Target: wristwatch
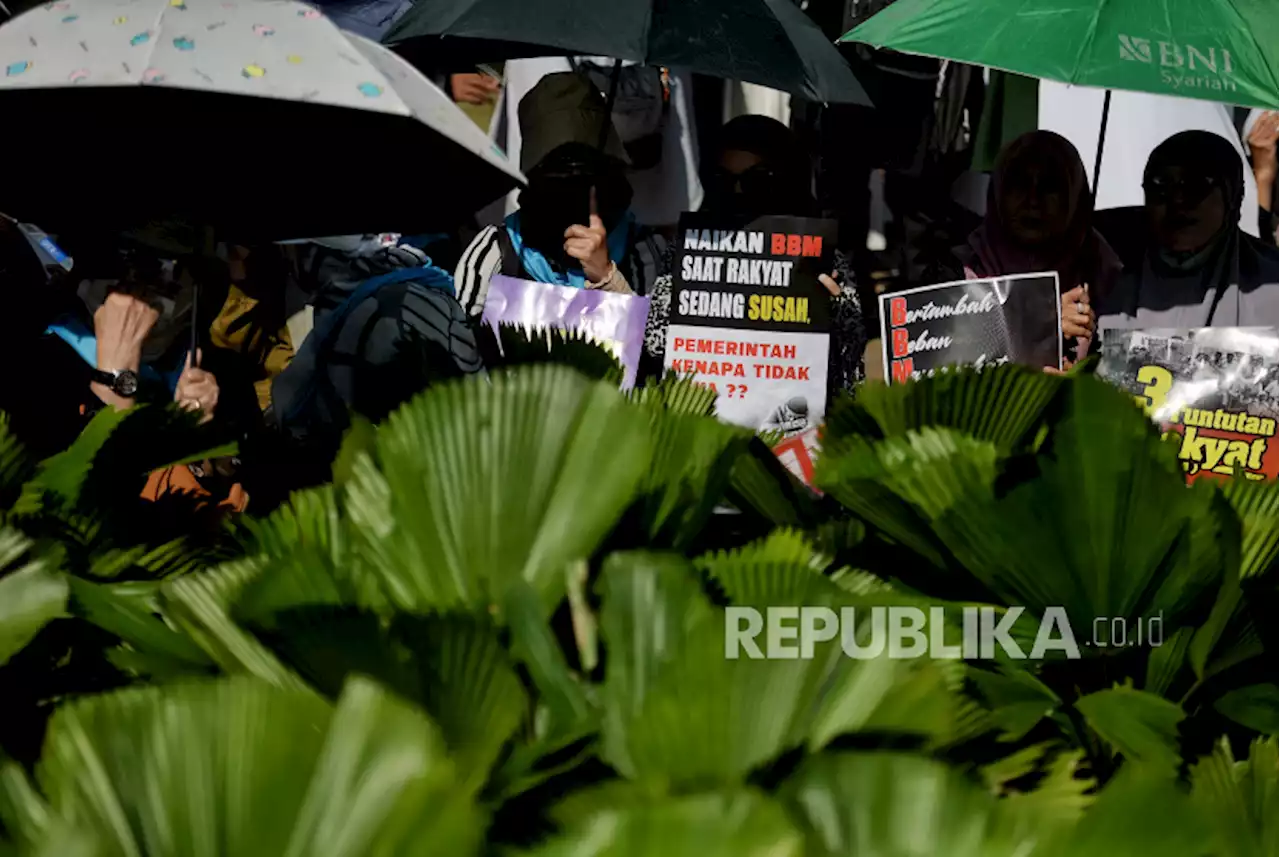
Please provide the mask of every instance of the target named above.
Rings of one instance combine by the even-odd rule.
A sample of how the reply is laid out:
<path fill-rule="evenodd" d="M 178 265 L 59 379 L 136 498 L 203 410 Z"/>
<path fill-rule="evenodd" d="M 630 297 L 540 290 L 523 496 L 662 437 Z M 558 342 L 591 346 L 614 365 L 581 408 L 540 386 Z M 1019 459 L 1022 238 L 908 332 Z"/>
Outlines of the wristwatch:
<path fill-rule="evenodd" d="M 93 370 L 93 380 L 109 388 L 113 393 L 124 398 L 132 398 L 138 390 L 138 376 L 134 371 L 127 369 L 122 370 Z"/>

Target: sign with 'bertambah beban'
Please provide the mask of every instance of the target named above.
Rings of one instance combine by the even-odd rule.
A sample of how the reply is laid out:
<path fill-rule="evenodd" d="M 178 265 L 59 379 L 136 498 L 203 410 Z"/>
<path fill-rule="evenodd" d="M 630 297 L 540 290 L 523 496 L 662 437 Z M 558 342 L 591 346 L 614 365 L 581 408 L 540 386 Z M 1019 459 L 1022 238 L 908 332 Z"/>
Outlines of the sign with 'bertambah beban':
<path fill-rule="evenodd" d="M 785 217 L 762 217 L 745 226 L 729 226 L 703 215 L 685 214 L 679 225 L 664 367 L 717 391 L 716 414 L 725 421 L 755 429 L 777 429 L 791 434 L 819 424 L 825 412 L 830 328 L 830 295 L 817 277 L 832 271 L 836 236 L 835 221 Z"/>
<path fill-rule="evenodd" d="M 978 368 L 1012 362 L 1034 367 L 1060 367 L 1063 350 L 1059 286 L 1056 271 L 995 278 L 975 279 L 944 283 L 880 295 L 882 354 L 889 384 L 927 377 L 947 367 L 968 366 Z"/>

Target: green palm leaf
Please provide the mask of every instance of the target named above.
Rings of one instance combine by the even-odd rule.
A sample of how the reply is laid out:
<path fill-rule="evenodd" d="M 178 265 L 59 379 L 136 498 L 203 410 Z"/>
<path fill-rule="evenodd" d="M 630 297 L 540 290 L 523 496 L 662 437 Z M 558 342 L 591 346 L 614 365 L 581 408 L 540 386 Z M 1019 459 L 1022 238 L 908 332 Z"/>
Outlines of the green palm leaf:
<path fill-rule="evenodd" d="M 158 614 L 157 599 L 160 584 L 151 582 L 108 584 L 98 584 L 71 577 L 69 583 L 74 613 L 117 636 L 134 651 L 149 657 L 171 662 L 171 667 L 202 672 L 213 668 L 213 661 L 187 637 L 165 624 Z"/>
<path fill-rule="evenodd" d="M 1145 857 L 1154 853 L 1171 857 L 1203 857 L 1210 852 L 1209 828 L 1189 797 L 1173 778 L 1165 773 L 1134 764 L 1126 766 L 1103 788 L 1077 825 L 1063 836 L 1047 841 L 1034 857 L 1093 857 L 1104 854 L 1120 857 Z"/>
<path fill-rule="evenodd" d="M 310 693 L 280 690 L 246 678 L 125 691 L 78 701 L 59 710 L 53 718 L 37 777 L 48 802 L 49 825 L 20 828 L 19 835 L 35 844 L 61 823 L 93 838 L 102 857 L 236 854 L 299 857 L 357 857 L 361 855 L 465 854 L 474 849 L 477 827 L 468 796 L 456 789 L 452 769 L 436 729 L 421 713 L 367 681 L 353 681 L 334 708 Z"/>
<path fill-rule="evenodd" d="M 948 857 L 980 857 L 1026 853 L 1039 837 L 1052 836 L 1052 830 L 1023 830 L 1015 834 L 1001 815 L 996 801 L 956 769 L 922 757 L 899 753 L 843 753 L 814 756 L 783 786 L 783 795 L 807 827 L 810 847 L 806 853 L 816 856 L 889 855 L 896 857 L 931 857 L 943 846 Z"/>
<path fill-rule="evenodd" d="M 863 384 L 855 396 L 839 399 L 832 408 L 827 421 L 827 440 L 832 443 L 853 435 L 887 438 L 928 427 L 951 428 L 980 440 L 990 442 L 1003 453 L 1031 443 L 1048 407 L 1063 385 L 1062 379 L 1008 364 L 979 372 L 967 369 L 947 372 L 907 384 Z"/>
<path fill-rule="evenodd" d="M 267 563 L 261 558 L 226 563 L 204 572 L 188 575 L 165 583 L 160 590 L 159 607 L 164 618 L 197 645 L 223 670 L 231 674 L 247 673 L 276 686 L 287 688 L 301 688 L 305 686 L 302 680 L 282 663 L 269 649 L 249 631 L 241 627 L 232 616 L 232 607 L 244 591 L 264 573 Z"/>
<path fill-rule="evenodd" d="M 722 422 L 712 417 L 687 412 L 669 411 L 650 405 L 643 407 L 651 416 L 652 457 L 642 482 L 640 512 L 645 527 L 648 546 L 684 549 L 700 535 L 713 510 L 721 504 L 735 464 L 746 451 L 752 437 L 749 431 Z"/>
<path fill-rule="evenodd" d="M 35 474 L 38 464 L 31 458 L 23 445 L 10 429 L 8 416 L 0 411 L 0 509 L 9 509 L 17 499 L 21 492 L 23 484 Z"/>
<path fill-rule="evenodd" d="M 1165 628 L 1176 629 L 1185 614 L 1209 587 L 1216 586 L 1224 574 L 1223 535 L 1230 527 L 1213 488 L 1188 488 L 1171 452 L 1129 398 L 1096 379 L 1082 376 L 1069 382 L 1066 417 L 1051 435 L 1049 454 L 1039 456 L 1040 477 L 1019 483 L 1000 498 L 977 489 L 951 505 L 934 523 L 939 537 L 964 566 L 1003 601 L 1040 612 L 1049 607 L 1062 606 L 1078 634 L 1099 616 L 1132 619 L 1164 613 Z"/>
<path fill-rule="evenodd" d="M 649 419 L 606 383 L 589 381 L 566 367 L 541 366 L 501 374 L 489 382 L 478 378 L 433 387 L 395 413 L 378 429 L 378 472 L 366 456 L 348 486 L 346 508 L 359 546 L 355 555 L 397 606 L 408 610 L 465 608 L 484 611 L 496 604 L 507 581 L 521 579 L 531 582 L 548 608 L 564 596 L 564 572 L 570 562 L 590 556 L 629 505 L 648 468 L 651 450 Z"/>
<path fill-rule="evenodd" d="M 688 413 L 703 416 L 713 416 L 716 394 L 711 388 L 696 384 L 690 379 L 681 377 L 673 373 L 667 373 L 659 379 L 648 379 L 644 385 L 629 392 L 629 398 L 636 403 L 656 405 L 665 410 L 680 413 Z"/>
<path fill-rule="evenodd" d="M 556 364 L 570 367 L 593 379 L 607 381 L 615 385 L 622 382 L 624 368 L 614 355 L 601 343 L 582 330 L 550 327 L 530 327 L 504 323 L 497 326 L 496 336 L 492 326 L 486 324 L 478 326 L 477 335 L 482 350 L 486 356 L 486 365 L 492 368 L 503 368 L 534 364 Z"/>
<path fill-rule="evenodd" d="M 370 612 L 324 604 L 286 609 L 249 626 L 284 663 L 322 693 L 335 699 L 353 675 L 366 675 L 423 707 L 439 726 L 469 790 L 478 791 L 503 748 L 527 714 L 530 703 L 504 649 L 487 619 L 468 615 L 418 616 L 398 615 L 388 622 Z"/>
<path fill-rule="evenodd" d="M 1280 703 L 1276 684 L 1258 684 L 1232 690 L 1226 693 L 1215 702 L 1214 706 L 1217 711 L 1235 722 L 1267 735 L 1275 735 L 1280 727 Z"/>
<path fill-rule="evenodd" d="M 738 510 L 751 513 L 766 524 L 789 527 L 803 527 L 814 526 L 823 519 L 812 492 L 795 477 L 760 438 L 755 438 L 748 445 L 746 450 L 734 463 L 728 488 L 728 498 Z"/>
<path fill-rule="evenodd" d="M 784 751 L 804 744 L 815 750 L 842 733 L 865 730 L 904 733 L 945 742 L 968 721 L 952 684 L 935 666 L 890 658 L 887 648 L 874 657 L 847 657 L 838 641 L 815 647 L 810 657 L 791 646 L 800 659 L 756 659 L 749 649 L 732 655 L 727 642 L 729 623 L 739 621 L 708 602 L 687 564 L 677 557 L 641 554 L 613 554 L 602 571 L 603 602 L 601 628 L 607 654 L 605 683 L 600 692 L 604 710 L 603 757 L 627 777 L 643 782 L 732 784 Z M 794 586 L 802 571 L 818 580 L 817 597 L 854 598 L 806 566 L 792 567 L 791 584 L 772 590 L 769 574 L 786 566 L 754 565 L 746 559 L 727 591 L 742 587 L 753 594 L 809 592 Z M 737 560 L 731 557 L 707 561 L 714 578 L 716 562 L 728 569 Z M 761 654 L 766 653 L 765 634 L 757 642 Z M 929 734 L 941 722 L 945 735 Z"/>
<path fill-rule="evenodd" d="M 1185 717 L 1185 713 L 1175 704 L 1158 696 L 1125 685 L 1083 696 L 1074 705 L 1090 726 L 1121 755 L 1134 762 L 1141 763 L 1151 770 L 1174 774 L 1181 760 L 1178 745 L 1178 725 Z"/>
<path fill-rule="evenodd" d="M 1225 736 L 1218 742 L 1212 754 L 1201 759 L 1191 770 L 1192 800 L 1202 811 L 1213 827 L 1217 854 L 1244 857 L 1274 857 L 1280 851 L 1277 814 L 1275 808 L 1280 798 L 1280 774 L 1277 769 L 1277 741 L 1273 738 L 1254 740 L 1247 760 L 1236 761 Z"/>
<path fill-rule="evenodd" d="M 50 556 L 35 556 L 14 571 L 11 567 L 23 558 L 32 544 L 14 529 L 0 529 L 0 636 L 0 667 L 5 664 L 30 641 L 49 622 L 65 614 L 68 592 L 67 580 L 57 571 L 57 562 Z"/>
<path fill-rule="evenodd" d="M 1275 568 L 1280 547 L 1280 490 L 1274 482 L 1254 482 L 1244 479 L 1233 479 L 1222 485 L 1223 492 L 1240 519 L 1242 528 L 1241 563 L 1239 575 L 1241 579 L 1253 578 Z"/>
<path fill-rule="evenodd" d="M 759 793 L 743 791 L 685 797 L 603 810 L 578 823 L 549 843 L 528 853 L 533 857 L 800 857 L 804 853 L 802 839 L 780 805 Z"/>

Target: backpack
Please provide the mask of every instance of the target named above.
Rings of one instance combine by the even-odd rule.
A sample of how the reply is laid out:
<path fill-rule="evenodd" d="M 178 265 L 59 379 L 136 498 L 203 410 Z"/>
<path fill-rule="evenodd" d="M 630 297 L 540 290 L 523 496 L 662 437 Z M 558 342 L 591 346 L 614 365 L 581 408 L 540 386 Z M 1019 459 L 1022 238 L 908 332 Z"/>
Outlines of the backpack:
<path fill-rule="evenodd" d="M 655 166 L 661 161 L 664 133 L 670 107 L 670 85 L 668 69 L 637 65 L 625 65 L 620 69 L 617 90 L 612 112 L 614 126 L 626 150 L 633 169 L 646 170 Z M 605 64 L 579 59 L 573 61 L 575 70 L 584 75 L 606 98 L 612 87 L 614 68 L 612 63 Z"/>

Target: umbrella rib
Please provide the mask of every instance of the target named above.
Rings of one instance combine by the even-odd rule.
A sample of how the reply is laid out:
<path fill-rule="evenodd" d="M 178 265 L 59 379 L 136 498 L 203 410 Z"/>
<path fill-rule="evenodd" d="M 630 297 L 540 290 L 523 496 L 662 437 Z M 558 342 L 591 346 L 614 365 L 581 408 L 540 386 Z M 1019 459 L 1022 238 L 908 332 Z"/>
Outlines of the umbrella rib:
<path fill-rule="evenodd" d="M 162 3 L 151 27 L 155 37 L 148 41 L 147 59 L 140 74 L 145 73 L 145 70 L 153 65 L 151 61 L 159 47 L 161 28 L 162 22 L 169 6 Z"/>
<path fill-rule="evenodd" d="M 1068 82 L 1074 84 L 1078 77 L 1083 60 L 1089 53 L 1095 41 L 1101 17 L 1108 3 L 1108 0 L 1100 0 L 1090 21 L 1087 33 L 1074 60 Z M 1167 0 L 1163 0 L 1167 16 Z"/>

